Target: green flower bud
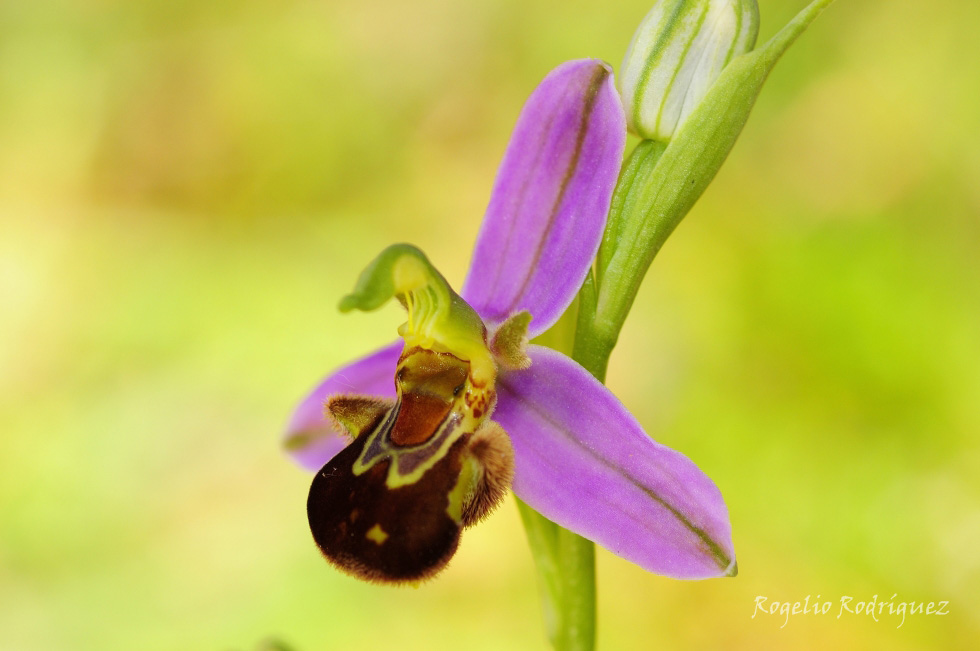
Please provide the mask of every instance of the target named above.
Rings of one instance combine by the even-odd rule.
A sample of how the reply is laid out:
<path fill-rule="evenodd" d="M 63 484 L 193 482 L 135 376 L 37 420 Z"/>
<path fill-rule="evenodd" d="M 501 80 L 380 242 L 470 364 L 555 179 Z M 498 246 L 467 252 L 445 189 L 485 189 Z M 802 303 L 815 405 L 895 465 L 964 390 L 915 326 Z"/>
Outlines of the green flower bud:
<path fill-rule="evenodd" d="M 758 33 L 759 15 L 756 0 L 658 0 L 639 26 L 627 51 L 618 79 L 629 129 L 644 139 L 668 141 L 690 113 L 694 110 L 730 60 L 752 49 Z"/>
<path fill-rule="evenodd" d="M 583 288 L 579 319 L 591 319 L 596 346 L 589 354 L 599 357 L 602 346 L 611 349 L 633 302 L 646 269 L 669 236 L 708 186 L 734 145 L 771 70 L 789 47 L 833 0 L 814 0 L 769 40 L 757 48 L 735 57 L 711 85 L 667 143 L 647 139 L 638 144 L 626 162 L 614 193 L 602 244 L 597 255 L 594 287 L 587 283 Z"/>

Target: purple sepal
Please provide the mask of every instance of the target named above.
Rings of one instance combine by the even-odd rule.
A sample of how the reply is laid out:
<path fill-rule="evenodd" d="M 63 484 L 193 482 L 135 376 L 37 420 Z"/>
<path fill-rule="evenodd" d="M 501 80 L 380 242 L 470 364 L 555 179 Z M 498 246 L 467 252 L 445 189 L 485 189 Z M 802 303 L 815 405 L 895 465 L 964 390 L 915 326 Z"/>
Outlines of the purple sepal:
<path fill-rule="evenodd" d="M 505 373 L 498 382 L 499 402 L 492 418 L 503 426 L 512 439 L 516 464 L 513 490 L 519 497 L 548 518 L 652 572 L 683 579 L 707 578 L 734 574 L 736 568 L 727 508 L 716 485 L 692 462 L 683 455 L 652 440 L 614 395 L 573 360 L 541 346 L 528 346 L 532 364 L 528 370 Z"/>
<path fill-rule="evenodd" d="M 355 394 L 391 398 L 395 398 L 394 373 L 404 343 L 400 340 L 338 369 L 329 375 L 310 392 L 295 409 L 284 436 L 284 444 L 288 454 L 300 465 L 311 470 L 317 470 L 349 443 L 349 438 L 324 416 L 324 406 L 327 399 L 336 394 Z"/>
<path fill-rule="evenodd" d="M 625 118 L 610 68 L 597 59 L 571 61 L 554 69 L 533 92 L 523 108 L 500 167 L 461 295 L 491 324 L 499 323 L 522 309 L 533 314 L 528 336 L 535 337 L 553 324 L 573 300 L 597 252 L 621 163 L 625 140 Z"/>

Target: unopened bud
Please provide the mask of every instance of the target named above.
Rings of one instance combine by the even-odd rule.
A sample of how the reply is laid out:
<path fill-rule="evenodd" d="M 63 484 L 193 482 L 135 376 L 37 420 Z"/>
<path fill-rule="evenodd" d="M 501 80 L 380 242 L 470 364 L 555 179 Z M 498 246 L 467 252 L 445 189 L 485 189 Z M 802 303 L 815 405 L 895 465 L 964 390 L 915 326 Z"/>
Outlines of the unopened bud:
<path fill-rule="evenodd" d="M 758 32 L 759 18 L 757 0 L 658 0 L 637 29 L 624 60 L 618 79 L 629 129 L 644 139 L 668 141 L 690 113 L 694 110 L 729 61 L 753 48 Z"/>

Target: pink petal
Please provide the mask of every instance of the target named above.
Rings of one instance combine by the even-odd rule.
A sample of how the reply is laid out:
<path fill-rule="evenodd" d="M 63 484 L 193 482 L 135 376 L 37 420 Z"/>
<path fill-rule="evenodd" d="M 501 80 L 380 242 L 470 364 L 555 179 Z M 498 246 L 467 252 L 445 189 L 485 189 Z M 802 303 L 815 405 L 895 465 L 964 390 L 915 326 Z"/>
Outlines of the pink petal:
<path fill-rule="evenodd" d="M 609 67 L 601 61 L 592 59 L 567 62 L 551 72 L 533 92 L 522 111 L 501 164 L 461 295 L 492 325 L 523 309 L 533 315 L 529 335 L 536 336 L 555 323 L 573 299 L 597 252 L 621 163 L 625 140 L 625 118 Z"/>
<path fill-rule="evenodd" d="M 652 440 L 612 393 L 575 362 L 561 354 L 539 346 L 529 346 L 532 365 L 528 370 L 508 372 L 498 380 L 498 405 L 492 419 L 501 423 L 512 439 L 516 464 L 513 492 L 546 517 L 650 571 L 678 578 L 692 579 L 722 576 L 735 573 L 734 553 L 727 509 L 717 486 L 687 457 Z"/>

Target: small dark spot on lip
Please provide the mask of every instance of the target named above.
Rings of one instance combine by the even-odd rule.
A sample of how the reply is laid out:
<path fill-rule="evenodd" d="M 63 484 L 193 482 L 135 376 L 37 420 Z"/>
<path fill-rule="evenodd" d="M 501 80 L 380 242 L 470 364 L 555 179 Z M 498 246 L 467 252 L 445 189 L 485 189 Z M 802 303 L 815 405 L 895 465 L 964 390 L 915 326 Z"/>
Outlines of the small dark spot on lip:
<path fill-rule="evenodd" d="M 473 414 L 475 418 L 481 418 L 483 413 L 481 409 L 473 409 Z"/>

